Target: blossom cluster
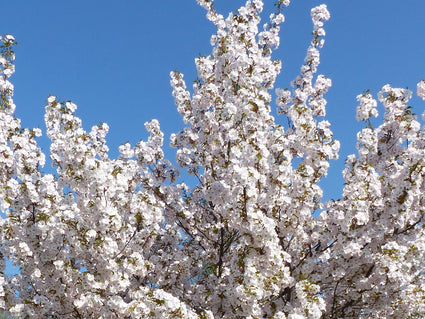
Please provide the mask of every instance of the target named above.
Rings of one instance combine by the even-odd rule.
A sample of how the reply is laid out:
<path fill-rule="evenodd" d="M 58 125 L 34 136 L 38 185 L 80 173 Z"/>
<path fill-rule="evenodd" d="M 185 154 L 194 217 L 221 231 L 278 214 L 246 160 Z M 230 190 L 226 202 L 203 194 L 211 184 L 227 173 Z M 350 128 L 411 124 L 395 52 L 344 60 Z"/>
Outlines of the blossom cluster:
<path fill-rule="evenodd" d="M 327 210 L 321 214 L 321 226 L 329 230 L 325 240 L 333 247 L 322 257 L 333 276 L 323 284 L 337 314 L 341 317 L 349 317 L 363 315 L 398 318 L 405 317 L 422 317 L 425 312 L 424 250 L 424 204 L 423 193 L 425 188 L 423 166 L 425 132 L 407 104 L 413 93 L 407 89 L 393 88 L 386 84 L 378 94 L 379 101 L 385 106 L 384 123 L 375 129 L 369 123 L 358 135 L 358 156 L 352 155 L 348 157 L 344 173 L 345 185 L 342 199 L 327 205 Z M 357 97 L 361 104 L 358 110 L 359 119 L 366 120 L 378 103 L 368 94 Z M 357 300 L 362 300 L 360 308 Z"/>
<path fill-rule="evenodd" d="M 212 0 L 197 0 L 218 30 L 211 38 L 212 53 L 195 59 L 198 75 L 191 89 L 187 87 L 182 73 L 171 71 L 172 94 L 186 127 L 170 137 L 170 146 L 176 149 L 176 167 L 163 156 L 164 136 L 156 119 L 145 124 L 150 138 L 133 146 L 128 143 L 119 146 L 120 157 L 109 159 L 106 139 L 108 125 L 103 123 L 85 131 L 74 103 L 48 96 L 45 109 L 46 134 L 51 140 L 50 157 L 55 173 L 42 173 L 46 158 L 36 141 L 42 130 L 21 128 L 19 120 L 14 117 L 13 86 L 8 80 L 14 71 L 14 38 L 8 34 L 1 39 L 0 74 L 0 203 L 5 216 L 0 223 L 1 248 L 0 308 L 17 317 L 32 318 L 275 318 L 283 319 L 376 317 L 381 318 L 417 318 L 425 316 L 425 230 L 424 225 L 425 131 L 408 105 L 413 92 L 385 85 L 377 96 L 384 109 L 383 123 L 374 129 L 369 118 L 378 116 L 378 103 L 368 91 L 358 96 L 357 119 L 367 124 L 358 134 L 357 155 L 348 156 L 343 174 L 345 182 L 342 199 L 323 205 L 320 181 L 327 174 L 330 160 L 338 158 L 339 142 L 335 140 L 326 116 L 326 95 L 332 84 L 332 80 L 318 72 L 325 33 L 324 24 L 331 17 L 325 4 L 311 9 L 313 33 L 300 73 L 287 89 L 275 88 L 275 81 L 281 69 L 281 62 L 272 58 L 272 52 L 280 45 L 279 32 L 289 0 L 278 0 L 276 11 L 260 32 L 259 27 L 264 1 L 252 0 L 226 18 L 215 10 Z M 20 266 L 19 274 L 9 277 L 5 272 L 5 257 Z M 197 180 L 194 186 L 177 181 L 182 169 Z M 289 123 L 281 126 L 272 114 L 272 97 L 275 91 L 277 114 Z M 425 80 L 417 85 L 417 94 L 425 100 Z M 312 214 L 322 210 L 318 219 Z"/>

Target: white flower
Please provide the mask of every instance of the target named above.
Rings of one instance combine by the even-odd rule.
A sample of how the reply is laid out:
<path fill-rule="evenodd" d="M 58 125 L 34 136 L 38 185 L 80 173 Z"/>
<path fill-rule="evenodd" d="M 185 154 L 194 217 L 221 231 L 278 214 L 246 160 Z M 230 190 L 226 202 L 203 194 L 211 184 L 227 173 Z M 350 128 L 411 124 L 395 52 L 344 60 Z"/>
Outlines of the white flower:
<path fill-rule="evenodd" d="M 12 35 L 8 34 L 4 37 L 7 41 L 11 41 L 9 42 L 15 41 L 15 39 Z"/>
<path fill-rule="evenodd" d="M 64 264 L 63 260 L 57 260 L 53 262 L 53 263 L 57 270 L 61 271 L 62 269 L 63 271 Z"/>
<path fill-rule="evenodd" d="M 86 232 L 86 236 L 91 239 L 96 237 L 97 236 L 97 232 L 93 229 L 90 229 L 90 230 Z"/>
<path fill-rule="evenodd" d="M 47 101 L 49 104 L 54 102 L 56 99 L 56 97 L 51 95 L 50 95 L 47 100 Z"/>
<path fill-rule="evenodd" d="M 322 4 L 311 9 L 311 15 L 314 23 L 317 23 L 322 20 L 326 21 L 330 19 L 330 14 L 328 10 L 327 11 L 327 6 L 324 4 Z"/>
<path fill-rule="evenodd" d="M 367 120 L 372 116 L 376 117 L 378 116 L 378 112 L 376 108 L 377 106 L 377 100 L 373 99 L 371 94 L 367 93 L 367 94 L 358 95 L 356 100 L 360 102 L 360 104 L 357 108 L 356 119 L 359 121 L 363 121 Z"/>
<path fill-rule="evenodd" d="M 19 314 L 17 315 L 21 314 L 25 307 L 25 305 L 23 304 L 17 304 L 11 308 L 10 311 L 13 314 Z"/>
<path fill-rule="evenodd" d="M 125 144 L 119 146 L 119 151 L 123 156 L 125 158 L 130 158 L 134 156 L 134 151 L 129 143 L 125 143 Z"/>
<path fill-rule="evenodd" d="M 425 80 L 421 80 L 417 85 L 417 95 L 423 99 L 424 101 L 425 99 Z"/>
<path fill-rule="evenodd" d="M 35 268 L 37 269 L 34 269 L 33 274 L 34 277 L 36 278 L 40 278 L 41 276 L 41 272 L 39 268 Z"/>
<path fill-rule="evenodd" d="M 34 128 L 33 131 L 36 137 L 38 137 L 42 136 L 42 132 L 41 129 L 37 128 Z"/>
<path fill-rule="evenodd" d="M 33 254 L 31 250 L 26 242 L 20 242 L 19 245 L 20 252 L 25 256 L 32 256 Z"/>
<path fill-rule="evenodd" d="M 232 140 L 236 140 L 238 138 L 238 134 L 236 130 L 232 128 L 229 132 L 228 134 L 231 141 Z"/>
<path fill-rule="evenodd" d="M 253 3 L 256 9 L 260 12 L 263 10 L 263 1 L 261 0 L 253 0 Z"/>
<path fill-rule="evenodd" d="M 71 102 L 66 102 L 65 104 L 68 109 L 72 112 L 75 112 L 77 108 L 77 105 Z"/>

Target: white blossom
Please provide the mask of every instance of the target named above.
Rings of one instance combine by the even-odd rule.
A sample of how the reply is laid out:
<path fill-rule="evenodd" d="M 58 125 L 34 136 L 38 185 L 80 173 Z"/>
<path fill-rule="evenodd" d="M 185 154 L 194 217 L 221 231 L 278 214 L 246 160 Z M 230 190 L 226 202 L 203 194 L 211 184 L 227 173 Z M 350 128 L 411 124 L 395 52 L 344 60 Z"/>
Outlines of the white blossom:
<path fill-rule="evenodd" d="M 323 204 L 320 182 L 327 173 L 331 159 L 337 159 L 340 143 L 334 139 L 330 122 L 326 120 L 326 95 L 332 84 L 331 79 L 317 73 L 325 34 L 324 23 L 331 17 L 325 4 L 312 8 L 313 34 L 304 62 L 290 89 L 273 88 L 282 64 L 271 57 L 278 45 L 280 24 L 284 22 L 283 9 L 290 0 L 280 0 L 263 31 L 259 31 L 263 1 L 251 0 L 226 18 L 216 12 L 212 0 L 197 0 L 218 30 L 211 38 L 212 53 L 195 60 L 198 76 L 190 92 L 180 72 L 171 72 L 172 95 L 185 124 L 182 130 L 171 135 L 170 145 L 176 149 L 176 164 L 195 178 L 188 185 L 179 180 L 179 171 L 163 154 L 164 135 L 157 120 L 144 123 L 150 137 L 133 145 L 121 144 L 118 159 L 110 159 L 105 139 L 110 127 L 104 122 L 86 131 L 76 114 L 77 106 L 71 102 L 62 102 L 52 95 L 47 98 L 45 118 L 54 174 L 42 173 L 45 157 L 35 138 L 41 136 L 41 129 L 24 129 L 14 115 L 13 86 L 7 79 L 14 73 L 13 36 L 2 37 L 0 89 L 0 203 L 6 217 L 0 221 L 1 253 L 19 267 L 19 275 L 6 276 L 4 258 L 0 280 L 0 308 L 13 316 L 25 318 L 289 318 L 409 318 L 425 316 L 425 242 L 424 223 L 425 133 L 408 104 L 413 92 L 385 85 L 377 96 L 384 109 L 382 124 L 374 128 L 368 119 L 378 116 L 378 103 L 369 92 L 357 96 L 357 120 L 366 121 L 366 125 L 357 135 L 357 155 L 348 155 L 343 173 L 345 183 L 341 199 Z M 283 125 L 271 113 L 272 90 L 276 90 L 278 114 L 284 116 Z M 418 96 L 425 98 L 425 82 L 421 81 L 417 88 Z M 318 219 L 312 215 L 321 210 Z"/>
<path fill-rule="evenodd" d="M 417 84 L 417 95 L 423 99 L 425 100 L 425 80 L 423 80 L 418 83 Z"/>

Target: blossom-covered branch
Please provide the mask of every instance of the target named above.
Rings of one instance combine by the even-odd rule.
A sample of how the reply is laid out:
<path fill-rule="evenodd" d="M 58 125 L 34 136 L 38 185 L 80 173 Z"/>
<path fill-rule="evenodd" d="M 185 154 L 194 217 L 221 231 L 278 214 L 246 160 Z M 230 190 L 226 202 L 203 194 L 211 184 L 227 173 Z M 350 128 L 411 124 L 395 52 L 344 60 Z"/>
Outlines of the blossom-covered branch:
<path fill-rule="evenodd" d="M 375 128 L 369 118 L 378 116 L 378 102 L 368 90 L 358 96 L 357 119 L 366 125 L 358 134 L 358 154 L 347 157 L 344 173 L 345 184 L 342 199 L 323 204 L 320 181 L 327 174 L 330 160 L 338 158 L 339 142 L 335 139 L 326 116 L 326 95 L 332 84 L 332 80 L 318 72 L 325 33 L 324 24 L 331 16 L 325 4 L 311 9 L 313 33 L 300 74 L 291 83 L 292 88 L 275 88 L 275 81 L 281 70 L 281 62 L 273 59 L 272 54 L 280 45 L 279 31 L 289 0 L 277 0 L 276 11 L 259 31 L 264 1 L 252 0 L 226 18 L 217 12 L 212 0 L 197 0 L 218 30 L 211 38 L 212 53 L 195 59 L 198 76 L 192 88 L 188 89 L 182 73 L 171 71 L 172 95 L 185 124 L 181 131 L 171 135 L 170 144 L 176 151 L 175 165 L 164 157 L 163 146 L 164 136 L 156 119 L 145 124 L 150 138 L 133 146 L 128 143 L 119 146 L 120 156 L 116 159 L 109 158 L 106 137 L 109 128 L 104 122 L 86 131 L 76 114 L 77 105 L 53 96 L 47 97 L 45 119 L 54 173 L 42 173 L 46 158 L 35 140 L 43 133 L 38 129 L 24 129 L 14 115 L 13 86 L 8 80 L 14 71 L 14 39 L 10 34 L 1 38 L 0 79 L 0 203 L 5 216 L 0 223 L 1 247 L 0 308 L 13 315 L 24 318 L 345 318 L 419 318 L 425 316 L 425 233 L 424 223 L 425 131 L 408 105 L 413 92 L 385 85 L 377 96 L 384 109 L 383 123 Z M 16 276 L 8 276 L 5 272 L 5 257 L 21 268 Z M 197 183 L 177 182 L 181 170 L 196 177 Z M 425 80 L 417 85 L 417 94 L 425 100 Z M 278 118 L 271 112 L 275 92 Z M 322 210 L 318 219 L 312 214 Z"/>

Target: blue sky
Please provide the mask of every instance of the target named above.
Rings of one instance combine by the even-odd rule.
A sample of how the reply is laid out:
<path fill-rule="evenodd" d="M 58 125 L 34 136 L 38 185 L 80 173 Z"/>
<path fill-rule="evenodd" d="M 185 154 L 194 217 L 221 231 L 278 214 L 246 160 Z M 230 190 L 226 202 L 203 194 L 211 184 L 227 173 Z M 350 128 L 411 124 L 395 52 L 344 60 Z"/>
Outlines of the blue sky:
<path fill-rule="evenodd" d="M 200 54 L 208 55 L 211 50 L 209 39 L 214 30 L 213 25 L 206 19 L 204 10 L 193 0 L 168 0 L 154 1 L 128 0 L 114 1 L 76 0 L 68 1 L 36 0 L 0 1 L 0 34 L 13 33 L 19 44 L 16 50 L 16 73 L 11 79 L 15 86 L 16 115 L 21 118 L 23 127 L 39 127 L 44 130 L 44 104 L 49 94 L 57 95 L 61 100 L 71 100 L 78 105 L 77 115 L 82 118 L 84 127 L 88 130 L 98 122 L 107 122 L 111 128 L 107 138 L 112 157 L 116 157 L 118 145 L 128 141 L 133 144 L 147 136 L 143 123 L 155 117 L 159 120 L 168 140 L 169 134 L 181 130 L 183 123 L 174 105 L 169 82 L 169 72 L 175 68 L 184 73 L 188 84 L 196 77 L 194 59 Z M 390 83 L 394 86 L 415 88 L 417 82 L 425 77 L 425 0 L 356 0 L 293 0 L 291 6 L 285 11 L 286 21 L 281 28 L 281 47 L 274 53 L 275 58 L 282 60 L 283 68 L 276 87 L 288 87 L 291 80 L 297 75 L 310 40 L 311 29 L 310 8 L 326 2 L 332 18 L 326 25 L 327 36 L 319 72 L 333 79 L 333 86 L 328 94 L 328 118 L 336 137 L 342 144 L 339 161 L 332 161 L 328 178 L 322 183 L 326 198 L 339 198 L 343 180 L 341 174 L 345 157 L 355 151 L 356 132 L 363 126 L 355 121 L 356 95 L 367 89 L 376 94 L 384 84 Z M 245 2 L 240 0 L 216 0 L 216 10 L 226 15 Z M 416 113 L 421 114 L 425 104 L 414 97 L 412 104 Z M 274 0 L 265 0 L 265 13 L 271 12 Z M 42 138 L 40 142 L 44 149 L 48 150 L 48 140 Z M 167 150 L 167 155 L 174 159 L 174 150 Z M 277 117 L 277 122 L 285 120 Z"/>

